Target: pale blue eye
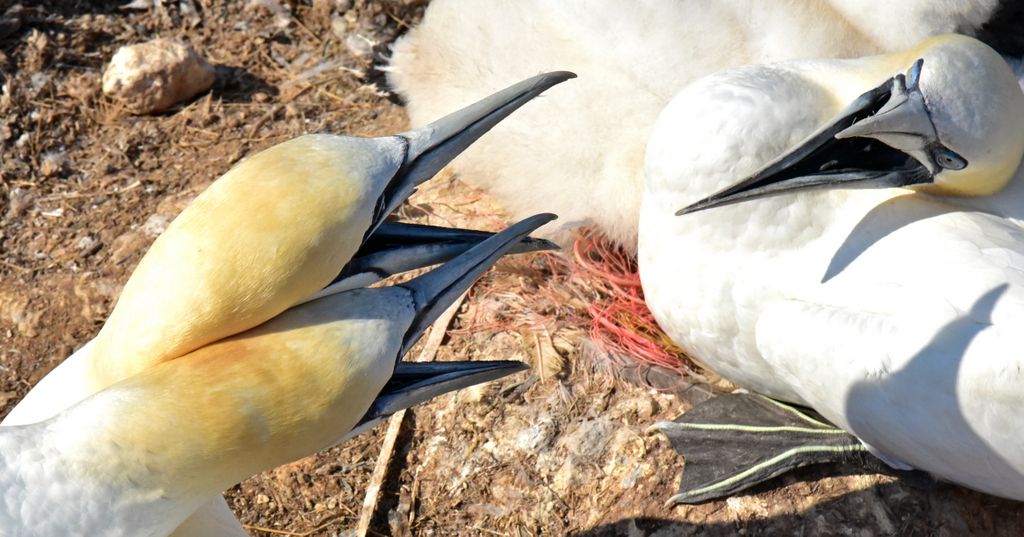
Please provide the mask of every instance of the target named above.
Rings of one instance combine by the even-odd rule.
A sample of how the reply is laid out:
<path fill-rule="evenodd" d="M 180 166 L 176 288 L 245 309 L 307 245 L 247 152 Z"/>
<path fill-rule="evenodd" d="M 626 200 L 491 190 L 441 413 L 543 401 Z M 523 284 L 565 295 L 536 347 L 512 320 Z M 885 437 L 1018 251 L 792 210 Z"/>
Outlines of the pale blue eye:
<path fill-rule="evenodd" d="M 933 151 L 933 159 L 942 169 L 957 170 L 963 170 L 967 165 L 967 161 L 951 150 L 944 148 L 939 148 Z"/>

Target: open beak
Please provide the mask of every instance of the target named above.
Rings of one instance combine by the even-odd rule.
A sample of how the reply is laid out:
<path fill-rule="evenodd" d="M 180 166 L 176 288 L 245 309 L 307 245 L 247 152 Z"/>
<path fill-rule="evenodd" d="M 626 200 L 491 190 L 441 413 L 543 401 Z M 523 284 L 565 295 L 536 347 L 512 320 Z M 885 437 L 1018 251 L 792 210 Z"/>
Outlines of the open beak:
<path fill-rule="evenodd" d="M 540 214 L 525 219 L 488 238 L 441 266 L 400 286 L 412 291 L 417 312 L 415 317 L 405 335 L 399 357 L 404 356 L 432 323 L 464 292 L 501 257 L 510 251 L 533 231 L 539 227 L 555 219 L 555 214 Z"/>
<path fill-rule="evenodd" d="M 922 60 L 917 60 L 907 75 L 899 74 L 860 96 L 828 124 L 753 176 L 679 210 L 676 214 L 680 215 L 782 193 L 815 188 L 885 188 L 902 187 L 933 182 L 935 174 L 944 168 L 962 169 L 967 162 L 942 145 L 939 141 L 919 87 Z"/>
<path fill-rule="evenodd" d="M 492 232 L 385 221 L 363 244 L 355 255 L 330 284 L 304 302 L 356 288 L 368 286 L 396 274 L 447 262 L 496 234 Z M 559 249 L 557 245 L 547 240 L 527 236 L 512 245 L 506 254 L 517 254 Z"/>
<path fill-rule="evenodd" d="M 422 128 L 396 135 L 409 143 L 404 163 L 378 200 L 372 224 L 365 236 L 369 237 L 378 226 L 406 199 L 411 195 L 417 186 L 433 176 L 481 136 L 520 107 L 552 86 L 577 76 L 570 72 L 553 72 L 535 76 L 506 88 L 478 102 L 449 115 Z"/>

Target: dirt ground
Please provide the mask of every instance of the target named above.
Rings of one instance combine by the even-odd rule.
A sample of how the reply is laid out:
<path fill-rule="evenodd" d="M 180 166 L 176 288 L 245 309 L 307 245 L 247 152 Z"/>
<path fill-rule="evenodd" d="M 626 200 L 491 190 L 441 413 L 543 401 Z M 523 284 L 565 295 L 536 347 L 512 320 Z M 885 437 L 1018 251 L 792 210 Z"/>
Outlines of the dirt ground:
<path fill-rule="evenodd" d="M 375 46 L 385 44 L 420 16 L 424 0 L 347 0 L 279 1 L 173 0 L 161 4 L 70 0 L 62 2 L 0 3 L 0 393 L 0 415 L 4 415 L 39 379 L 98 331 L 122 285 L 150 243 L 191 198 L 242 157 L 305 132 L 375 135 L 404 129 L 403 112 L 360 80 Z M 433 401 L 406 415 L 370 533 L 424 535 L 888 535 L 1019 535 L 1024 533 L 1024 505 L 945 485 L 922 491 L 889 477 L 862 474 L 829 477 L 837 468 L 808 469 L 727 501 L 668 509 L 662 503 L 675 491 L 682 463 L 662 438 L 643 433 L 653 421 L 673 417 L 688 407 L 684 400 L 614 378 L 607 358 L 587 344 L 582 327 L 593 288 L 555 254 L 504 261 L 473 290 L 456 315 L 437 359 L 522 359 L 535 365 L 533 372 Z M 383 434 L 381 428 L 338 447 L 259 475 L 227 491 L 228 502 L 254 535 L 347 535 L 354 529 Z M 118 46 L 159 37 L 183 38 L 217 66 L 213 90 L 160 115 L 132 116 L 100 93 L 101 71 Z M 402 212 L 403 218 L 432 223 L 495 229 L 503 223 L 499 208 L 447 175 L 432 181 Z"/>

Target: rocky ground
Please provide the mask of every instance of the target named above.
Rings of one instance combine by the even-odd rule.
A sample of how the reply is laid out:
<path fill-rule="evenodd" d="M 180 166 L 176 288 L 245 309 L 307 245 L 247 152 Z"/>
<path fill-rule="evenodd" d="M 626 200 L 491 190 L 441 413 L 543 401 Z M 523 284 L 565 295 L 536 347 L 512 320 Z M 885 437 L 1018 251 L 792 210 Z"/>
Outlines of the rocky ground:
<path fill-rule="evenodd" d="M 35 382 L 96 333 L 132 269 L 151 242 L 195 194 L 244 156 L 307 131 L 373 135 L 405 129 L 403 111 L 364 83 L 374 53 L 418 19 L 426 2 L 419 0 L 228 1 L 202 0 L 113 2 L 70 0 L 62 2 L 0 3 L 0 415 L 5 414 Z M 434 401 L 405 416 L 369 533 L 407 535 L 689 535 L 778 534 L 789 535 L 1019 535 L 1024 529 L 1024 506 L 944 484 L 923 492 L 890 477 L 857 474 L 827 477 L 837 469 L 808 469 L 742 496 L 697 506 L 665 508 L 662 502 L 674 492 L 682 464 L 662 438 L 644 434 L 647 425 L 686 410 L 685 400 L 613 378 L 601 353 L 585 344 L 586 303 L 599 294 L 565 257 L 538 255 L 504 262 L 474 289 L 457 313 L 436 358 L 521 359 L 534 363 L 534 372 Z M 382 428 L 336 448 L 258 475 L 227 491 L 228 501 L 254 535 L 341 535 L 355 528 L 383 435 Z M 103 67 L 119 47 L 160 37 L 184 40 L 214 66 L 213 88 L 162 112 L 134 115 L 126 104 L 101 93 Z M 405 219 L 495 229 L 502 224 L 501 210 L 448 175 L 431 182 L 401 213 Z"/>

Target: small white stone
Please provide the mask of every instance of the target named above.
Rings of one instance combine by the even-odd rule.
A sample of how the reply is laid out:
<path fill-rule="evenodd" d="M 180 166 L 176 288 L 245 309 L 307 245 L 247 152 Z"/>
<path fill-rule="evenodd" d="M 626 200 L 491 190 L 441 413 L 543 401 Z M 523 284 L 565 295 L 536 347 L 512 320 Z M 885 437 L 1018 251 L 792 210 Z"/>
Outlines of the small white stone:
<path fill-rule="evenodd" d="M 140 228 L 141 232 L 150 238 L 154 238 L 160 235 L 167 227 L 173 218 L 165 214 L 155 213 L 148 218 Z"/>
<path fill-rule="evenodd" d="M 186 44 L 174 39 L 161 38 L 149 42 L 120 48 L 111 60 L 102 78 L 103 91 L 106 95 L 121 101 L 134 113 L 142 114 L 161 111 L 211 88 L 215 78 L 214 68 Z"/>
<path fill-rule="evenodd" d="M 65 166 L 67 159 L 66 153 L 62 151 L 53 151 L 43 153 L 40 166 L 40 172 L 43 176 L 50 177 L 57 175 Z"/>
<path fill-rule="evenodd" d="M 85 252 L 90 252 L 94 250 L 99 243 L 91 236 L 86 235 L 81 237 L 76 244 L 79 250 Z"/>
<path fill-rule="evenodd" d="M 541 416 L 537 421 L 530 426 L 517 432 L 514 437 L 514 446 L 525 453 L 536 454 L 540 451 L 544 451 L 549 448 L 557 434 L 557 429 L 552 419 L 547 416 Z"/>

